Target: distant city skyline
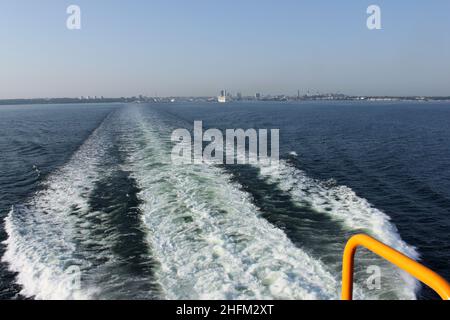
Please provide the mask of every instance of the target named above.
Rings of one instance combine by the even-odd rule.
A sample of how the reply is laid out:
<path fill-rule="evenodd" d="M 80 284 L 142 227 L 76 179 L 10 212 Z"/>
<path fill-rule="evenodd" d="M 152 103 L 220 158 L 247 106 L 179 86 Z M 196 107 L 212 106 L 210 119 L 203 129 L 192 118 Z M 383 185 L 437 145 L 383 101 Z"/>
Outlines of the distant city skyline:
<path fill-rule="evenodd" d="M 446 0 L 424 1 L 351 0 L 341 1 L 310 0 L 306 1 L 290 0 L 278 1 L 272 0 L 222 1 L 206 0 L 190 1 L 172 0 L 128 1 L 46 0 L 35 2 L 20 0 L 4 0 L 0 12 L 0 37 L 2 44 L 0 55 L 0 99 L 75 97 L 85 96 L 126 97 L 142 95 L 151 96 L 216 96 L 223 90 L 244 96 L 253 96 L 257 93 L 292 95 L 321 92 L 365 96 L 450 96 L 450 18 L 450 2 Z M 382 30 L 369 30 L 366 25 L 367 7 L 373 4 L 381 6 Z M 67 7 L 74 4 L 81 8 L 81 30 L 68 30 L 66 26 Z"/>

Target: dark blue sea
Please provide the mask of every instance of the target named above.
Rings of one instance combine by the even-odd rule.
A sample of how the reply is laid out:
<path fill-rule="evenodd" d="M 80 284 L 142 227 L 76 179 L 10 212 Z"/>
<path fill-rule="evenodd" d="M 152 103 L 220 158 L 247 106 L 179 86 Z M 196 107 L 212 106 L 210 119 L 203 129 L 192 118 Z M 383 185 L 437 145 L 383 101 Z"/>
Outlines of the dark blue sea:
<path fill-rule="evenodd" d="M 450 102 L 234 102 L 225 104 L 207 103 L 50 105 L 0 106 L 0 299 L 339 299 L 343 247 L 352 234 L 366 233 L 388 244 L 450 279 Z M 280 163 L 276 169 L 260 164 L 220 165 L 210 163 L 177 165 L 171 161 L 172 131 L 181 128 L 192 130 L 194 121 L 203 120 L 204 129 L 280 129 Z M 436 294 L 413 279 L 367 251 L 361 249 L 356 256 L 355 297 L 359 299 L 437 299 Z M 373 280 L 373 270 L 379 271 L 378 282 Z"/>

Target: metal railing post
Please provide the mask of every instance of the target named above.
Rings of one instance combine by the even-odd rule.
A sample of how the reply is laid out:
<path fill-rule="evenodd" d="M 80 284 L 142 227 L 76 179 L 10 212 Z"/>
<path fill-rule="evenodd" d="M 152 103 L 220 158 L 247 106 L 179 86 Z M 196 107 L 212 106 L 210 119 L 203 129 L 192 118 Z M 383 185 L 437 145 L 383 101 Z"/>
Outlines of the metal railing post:
<path fill-rule="evenodd" d="M 410 274 L 431 288 L 439 294 L 442 299 L 446 300 L 450 300 L 450 285 L 445 279 L 433 271 L 396 250 L 367 235 L 361 234 L 352 237 L 348 242 L 344 250 L 342 276 L 342 300 L 352 300 L 353 296 L 353 280 L 354 258 L 357 248 L 360 246 L 364 247 L 383 258 Z"/>

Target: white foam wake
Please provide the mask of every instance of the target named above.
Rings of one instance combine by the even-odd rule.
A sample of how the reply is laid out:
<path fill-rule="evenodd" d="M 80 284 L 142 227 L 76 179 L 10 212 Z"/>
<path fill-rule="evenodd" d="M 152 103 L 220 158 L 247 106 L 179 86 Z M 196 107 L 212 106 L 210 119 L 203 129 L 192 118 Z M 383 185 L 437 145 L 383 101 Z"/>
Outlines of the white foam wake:
<path fill-rule="evenodd" d="M 278 167 L 260 166 L 260 174 L 271 182 L 277 184 L 281 190 L 288 192 L 297 203 L 301 206 L 307 206 L 314 210 L 328 215 L 333 219 L 340 222 L 349 230 L 366 232 L 410 257 L 416 260 L 419 256 L 415 248 L 409 245 L 402 240 L 397 229 L 394 224 L 390 222 L 390 217 L 378 209 L 372 206 L 367 200 L 360 197 L 349 187 L 336 185 L 334 181 L 323 182 L 310 178 L 302 171 L 290 165 L 286 161 L 282 160 Z M 391 280 L 396 288 L 397 294 L 401 297 L 407 299 L 414 299 L 418 286 L 418 282 L 408 275 L 393 268 L 391 268 L 388 273 L 395 273 Z M 399 274 L 403 280 L 398 283 Z"/>
<path fill-rule="evenodd" d="M 142 120 L 141 126 L 142 134 L 131 139 L 135 145 L 130 160 L 130 166 L 142 191 L 139 196 L 143 201 L 141 208 L 144 215 L 144 221 L 148 228 L 148 238 L 155 256 L 160 261 L 160 267 L 156 273 L 166 298 L 175 299 L 337 299 L 339 284 L 320 261 L 316 260 L 294 245 L 281 230 L 276 228 L 260 217 L 258 209 L 252 204 L 247 194 L 241 191 L 238 186 L 230 181 L 230 176 L 217 167 L 206 165 L 190 165 L 178 166 L 170 164 L 170 145 L 165 137 L 171 137 L 158 118 L 153 119 L 137 113 L 135 117 Z"/>
<path fill-rule="evenodd" d="M 141 190 L 139 197 L 142 201 L 143 222 L 148 230 L 148 243 L 161 266 L 155 271 L 165 298 L 176 299 L 337 299 L 340 285 L 338 277 L 333 276 L 327 266 L 294 245 L 280 229 L 276 228 L 259 216 L 260 212 L 251 202 L 250 197 L 220 168 L 210 165 L 172 165 L 170 157 L 170 133 L 155 113 L 138 113 L 138 106 L 127 109 L 127 118 L 122 118 L 120 124 L 125 126 L 121 148 L 129 156 L 126 167 L 131 171 Z M 82 271 L 98 272 L 91 264 L 92 258 L 108 253 L 108 243 L 111 239 L 93 243 L 97 249 L 90 251 L 85 250 L 93 240 L 90 234 L 89 216 L 103 219 L 101 213 L 91 211 L 88 200 L 97 180 L 105 174 L 102 164 L 109 143 L 104 122 L 74 155 L 68 163 L 49 177 L 45 188 L 26 204 L 12 209 L 5 220 L 7 235 L 5 254 L 2 259 L 8 263 L 11 270 L 18 273 L 17 282 L 23 286 L 22 295 L 42 299 L 81 299 L 98 298 L 102 288 L 95 287 L 96 282 L 82 281 L 82 287 L 78 289 L 66 285 L 71 276 L 66 271 L 72 266 L 76 266 Z M 282 161 L 276 172 L 270 167 L 260 167 L 262 175 L 276 183 L 301 205 L 307 205 L 341 222 L 351 230 L 362 229 L 412 257 L 417 257 L 416 251 L 402 240 L 387 216 L 356 195 L 351 189 L 341 186 L 328 186 L 308 177 L 301 171 Z M 400 297 L 413 299 L 416 282 L 405 276 L 405 281 L 394 287 Z"/>
<path fill-rule="evenodd" d="M 99 174 L 99 162 L 104 155 L 107 143 L 104 139 L 104 122 L 85 142 L 67 163 L 49 176 L 42 191 L 38 192 L 28 203 L 12 208 L 5 220 L 5 228 L 9 238 L 5 241 L 6 250 L 2 260 L 8 263 L 10 270 L 17 273 L 17 283 L 22 286 L 21 295 L 38 299 L 90 299 L 95 293 L 95 288 L 84 287 L 78 288 L 72 271 L 78 269 L 82 272 L 90 267 L 89 261 L 77 253 L 77 248 L 85 239 L 82 215 L 91 214 L 87 199 Z"/>

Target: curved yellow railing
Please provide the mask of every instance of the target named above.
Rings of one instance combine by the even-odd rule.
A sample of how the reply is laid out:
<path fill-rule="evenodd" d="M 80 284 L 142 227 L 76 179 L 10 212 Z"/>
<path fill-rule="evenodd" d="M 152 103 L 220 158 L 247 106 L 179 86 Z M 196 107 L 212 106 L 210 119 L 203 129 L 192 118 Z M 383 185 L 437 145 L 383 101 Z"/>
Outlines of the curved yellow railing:
<path fill-rule="evenodd" d="M 342 300 L 352 300 L 353 296 L 353 280 L 354 258 L 357 248 L 361 246 L 366 248 L 402 269 L 430 287 L 439 294 L 442 299 L 446 300 L 450 300 L 450 286 L 448 282 L 438 274 L 396 250 L 388 246 L 369 236 L 363 234 L 359 234 L 352 237 L 348 242 L 345 248 L 343 260 L 342 283 Z"/>

